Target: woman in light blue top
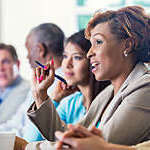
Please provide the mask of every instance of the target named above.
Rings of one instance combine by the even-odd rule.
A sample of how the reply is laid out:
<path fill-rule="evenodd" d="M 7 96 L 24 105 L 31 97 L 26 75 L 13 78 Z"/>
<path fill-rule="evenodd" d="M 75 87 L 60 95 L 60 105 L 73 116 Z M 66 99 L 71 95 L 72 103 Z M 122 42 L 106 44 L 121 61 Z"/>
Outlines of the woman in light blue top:
<path fill-rule="evenodd" d="M 55 106 L 60 117 L 65 123 L 69 124 L 73 124 L 80 120 L 86 113 L 92 101 L 100 91 L 102 91 L 109 83 L 109 81 L 96 81 L 93 74 L 91 72 L 90 64 L 88 59 L 87 59 L 86 55 L 88 51 L 91 46 L 90 41 L 85 38 L 84 34 L 84 30 L 82 30 L 72 35 L 67 39 L 64 52 L 63 54 L 62 69 L 64 73 L 65 78 L 67 82 L 67 85 L 61 82 L 58 82 L 57 86 L 53 91 L 51 95 L 51 99 L 52 99 Z M 36 133 L 34 129 L 30 129 L 31 133 L 29 137 L 31 137 L 30 140 L 26 138 L 29 142 L 33 141 L 42 140 L 42 136 L 38 133 L 37 132 L 39 132 L 36 128 Z M 67 96 L 73 92 L 75 88 L 71 88 L 74 87 L 80 91 L 68 97 L 65 96 Z M 47 87 L 51 86 L 51 82 L 47 82 Z M 44 77 L 44 69 L 43 71 L 43 75 L 41 71 L 41 73 Z M 61 100 L 65 97 L 66 97 L 62 102 Z M 45 76 L 44 79 L 46 78 Z"/>

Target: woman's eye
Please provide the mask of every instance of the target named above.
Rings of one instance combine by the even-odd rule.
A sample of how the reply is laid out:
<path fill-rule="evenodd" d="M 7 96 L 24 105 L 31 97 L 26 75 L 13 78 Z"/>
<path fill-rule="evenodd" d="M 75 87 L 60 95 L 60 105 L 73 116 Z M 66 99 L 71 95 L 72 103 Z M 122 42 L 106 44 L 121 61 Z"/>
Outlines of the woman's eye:
<path fill-rule="evenodd" d="M 81 60 L 83 58 L 80 56 L 74 56 L 74 59 L 77 60 Z"/>
<path fill-rule="evenodd" d="M 101 40 L 96 40 L 96 44 L 99 45 L 97 44 L 102 44 L 104 42 Z"/>
<path fill-rule="evenodd" d="M 67 58 L 67 55 L 63 54 L 63 59 Z"/>
<path fill-rule="evenodd" d="M 5 59 L 1 62 L 4 64 L 10 64 L 10 60 L 6 59 Z"/>

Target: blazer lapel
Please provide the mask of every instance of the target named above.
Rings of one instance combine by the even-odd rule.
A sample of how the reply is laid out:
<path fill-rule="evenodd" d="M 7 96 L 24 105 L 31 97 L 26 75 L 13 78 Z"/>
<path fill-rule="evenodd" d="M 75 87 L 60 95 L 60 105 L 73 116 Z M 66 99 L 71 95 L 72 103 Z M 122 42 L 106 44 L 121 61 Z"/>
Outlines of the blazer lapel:
<path fill-rule="evenodd" d="M 92 103 L 93 105 L 91 108 L 92 115 L 90 115 L 90 120 L 91 118 L 90 125 L 89 127 L 96 126 L 96 125 L 100 120 L 102 113 L 105 108 L 107 104 L 111 99 L 111 98 L 113 95 L 113 86 L 111 85 L 108 87 L 102 92 L 98 95 L 94 101 L 94 103 Z M 90 110 L 89 111 L 90 113 Z"/>

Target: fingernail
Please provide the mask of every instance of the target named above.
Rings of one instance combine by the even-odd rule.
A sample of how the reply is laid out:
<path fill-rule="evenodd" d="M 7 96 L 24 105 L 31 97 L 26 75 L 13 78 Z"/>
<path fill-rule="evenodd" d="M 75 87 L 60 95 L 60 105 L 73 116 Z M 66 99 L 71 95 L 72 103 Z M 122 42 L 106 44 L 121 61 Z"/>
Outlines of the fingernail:
<path fill-rule="evenodd" d="M 51 60 L 51 65 L 54 65 L 54 61 L 53 56 Z"/>
<path fill-rule="evenodd" d="M 49 68 L 46 66 L 44 66 L 44 69 L 47 70 Z"/>
<path fill-rule="evenodd" d="M 40 81 L 44 80 L 43 79 L 43 75 L 40 76 Z"/>
<path fill-rule="evenodd" d="M 40 81 L 40 78 L 36 77 L 36 80 L 39 81 Z"/>

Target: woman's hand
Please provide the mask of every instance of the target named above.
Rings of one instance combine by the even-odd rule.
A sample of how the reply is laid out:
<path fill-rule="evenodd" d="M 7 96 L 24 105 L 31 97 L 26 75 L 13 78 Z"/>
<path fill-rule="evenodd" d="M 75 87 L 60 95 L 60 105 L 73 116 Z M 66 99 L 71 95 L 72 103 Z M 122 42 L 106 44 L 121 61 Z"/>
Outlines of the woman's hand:
<path fill-rule="evenodd" d="M 55 73 L 54 68 L 53 60 L 45 66 L 47 66 L 47 68 L 51 68 L 46 70 L 40 67 L 38 67 L 33 71 L 32 80 L 32 93 L 35 100 L 35 102 L 38 109 L 42 103 L 46 100 L 47 100 L 48 96 L 47 93 L 47 89 L 51 86 L 54 81 L 54 77 Z"/>
<path fill-rule="evenodd" d="M 55 135 L 59 140 L 59 141 L 56 146 L 57 150 L 62 150 L 64 145 L 63 143 L 69 145 L 68 148 L 65 149 L 70 150 L 91 150 L 91 149 L 95 150 L 99 150 L 101 149 L 106 150 L 107 143 L 106 143 L 102 137 L 101 131 L 97 129 L 94 126 L 93 128 L 89 130 L 79 125 L 75 126 L 70 125 L 69 130 L 64 133 L 58 131 Z"/>
<path fill-rule="evenodd" d="M 15 143 L 14 150 L 25 150 L 26 146 L 27 146 L 28 142 L 21 138 L 16 136 Z"/>
<path fill-rule="evenodd" d="M 133 147 L 127 146 L 115 144 L 112 144 L 107 142 L 103 139 L 101 131 L 95 127 L 94 127 L 89 130 L 79 125 L 73 126 L 74 125 L 70 125 L 68 128 L 70 129 L 64 133 L 57 131 L 55 134 L 59 141 L 58 143 L 57 141 L 56 148 L 58 150 L 137 150 Z"/>
<path fill-rule="evenodd" d="M 79 90 L 75 87 L 66 85 L 66 84 L 60 81 L 58 81 L 57 85 L 53 90 L 50 97 L 52 97 L 50 98 L 56 101 L 56 102 L 60 102 L 64 97 L 66 97 L 75 92 Z"/>

